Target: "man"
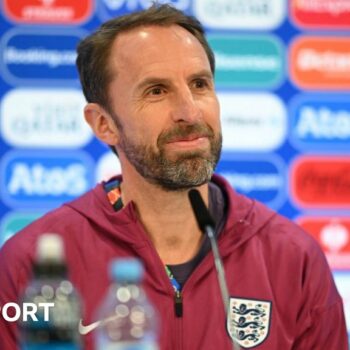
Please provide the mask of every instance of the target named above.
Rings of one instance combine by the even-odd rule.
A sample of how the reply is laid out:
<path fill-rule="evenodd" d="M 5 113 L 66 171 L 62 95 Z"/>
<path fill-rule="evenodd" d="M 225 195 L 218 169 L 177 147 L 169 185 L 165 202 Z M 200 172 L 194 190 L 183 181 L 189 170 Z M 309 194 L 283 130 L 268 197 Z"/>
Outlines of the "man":
<path fill-rule="evenodd" d="M 97 320 L 93 316 L 108 286 L 108 263 L 117 256 L 137 256 L 143 261 L 146 271 L 144 287 L 162 317 L 160 341 L 160 349 L 232 349 L 232 337 L 236 337 L 242 348 L 278 350 L 347 349 L 347 339 L 342 304 L 325 259 L 316 243 L 298 227 L 256 202 L 235 193 L 224 179 L 213 174 L 221 149 L 221 137 L 218 100 L 214 88 L 214 61 L 213 54 L 204 37 L 201 25 L 194 19 L 166 5 L 155 6 L 147 10 L 109 21 L 79 45 L 77 63 L 84 93 L 88 102 L 84 112 L 87 120 L 97 137 L 114 149 L 120 158 L 122 175 L 98 186 L 82 197 L 55 210 L 29 226 L 5 244 L 1 255 L 0 302 L 14 301 L 27 282 L 37 236 L 45 232 L 56 232 L 64 238 L 71 279 L 79 290 L 84 303 L 84 314 L 80 329 L 83 334 L 86 349 L 93 349 L 93 332 L 88 332 L 86 327 Z M 198 189 L 216 222 L 216 232 L 227 278 L 230 306 L 227 321 L 222 303 L 210 246 L 199 230 L 188 199 L 188 191 L 191 187 Z M 15 328 L 1 320 L 0 331 L 0 348 L 8 350 L 15 349 Z"/>

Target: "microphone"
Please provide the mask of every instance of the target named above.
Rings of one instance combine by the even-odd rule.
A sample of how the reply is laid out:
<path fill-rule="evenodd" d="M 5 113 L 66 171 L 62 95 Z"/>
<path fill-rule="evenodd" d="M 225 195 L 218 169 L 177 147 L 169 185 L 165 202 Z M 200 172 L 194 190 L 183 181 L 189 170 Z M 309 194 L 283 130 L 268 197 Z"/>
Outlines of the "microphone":
<path fill-rule="evenodd" d="M 188 193 L 189 198 L 197 223 L 199 227 L 202 232 L 208 235 L 213 253 L 216 270 L 222 298 L 225 310 L 226 319 L 228 317 L 229 305 L 229 296 L 228 289 L 225 276 L 225 272 L 215 236 L 215 222 L 211 216 L 208 209 L 205 204 L 203 200 L 199 191 L 195 189 L 191 189 Z M 233 350 L 240 350 L 239 345 L 233 336 Z M 233 328 L 233 333 L 236 333 Z"/>

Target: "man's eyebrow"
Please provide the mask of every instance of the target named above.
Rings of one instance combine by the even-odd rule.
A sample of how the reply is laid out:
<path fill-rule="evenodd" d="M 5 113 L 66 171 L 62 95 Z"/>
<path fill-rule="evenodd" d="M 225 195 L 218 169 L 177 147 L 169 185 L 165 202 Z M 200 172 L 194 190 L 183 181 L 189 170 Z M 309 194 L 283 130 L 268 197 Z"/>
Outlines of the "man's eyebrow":
<path fill-rule="evenodd" d="M 211 71 L 205 70 L 198 72 L 191 75 L 190 74 L 189 81 L 190 81 L 201 78 L 205 78 L 211 80 L 213 80 L 213 73 L 212 75 Z"/>
<path fill-rule="evenodd" d="M 171 84 L 171 83 L 170 79 L 153 76 L 154 77 L 150 76 L 151 77 L 148 77 L 143 80 L 137 85 L 136 90 L 140 91 L 147 87 L 151 86 L 162 85 L 167 86 Z M 203 78 L 210 80 L 213 80 L 213 76 L 211 72 L 212 71 L 205 70 L 192 74 L 188 77 L 188 81 L 191 81 L 196 79 Z"/>

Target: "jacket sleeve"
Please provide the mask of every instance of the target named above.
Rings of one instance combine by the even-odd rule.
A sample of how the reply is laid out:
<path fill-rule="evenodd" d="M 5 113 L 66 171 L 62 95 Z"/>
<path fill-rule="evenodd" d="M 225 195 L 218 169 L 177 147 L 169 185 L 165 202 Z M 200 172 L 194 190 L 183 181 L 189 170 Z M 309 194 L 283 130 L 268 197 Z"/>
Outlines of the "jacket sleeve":
<path fill-rule="evenodd" d="M 348 338 L 342 300 L 338 292 L 330 269 L 323 253 L 319 247 L 318 249 L 314 249 L 309 258 L 305 268 L 304 281 L 304 301 L 301 305 L 297 322 L 297 335 L 292 350 L 349 350 Z"/>
<path fill-rule="evenodd" d="M 349 348 L 347 333 L 343 311 L 342 301 L 339 301 L 326 308 L 313 310 L 310 316 L 310 326 L 305 329 L 304 333 L 300 335 L 293 347 L 293 350 L 320 350 L 324 349 L 331 350 L 348 350 Z"/>

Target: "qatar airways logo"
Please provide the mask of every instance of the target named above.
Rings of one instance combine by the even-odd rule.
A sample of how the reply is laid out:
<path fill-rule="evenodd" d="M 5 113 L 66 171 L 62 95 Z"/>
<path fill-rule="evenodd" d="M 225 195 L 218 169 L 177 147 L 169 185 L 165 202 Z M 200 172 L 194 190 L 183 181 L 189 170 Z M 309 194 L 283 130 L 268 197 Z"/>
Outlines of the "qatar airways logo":
<path fill-rule="evenodd" d="M 35 304 L 35 303 L 26 302 L 22 304 L 18 304 L 14 302 L 9 302 L 0 307 L 0 314 L 4 319 L 5 321 L 10 322 L 15 322 L 19 320 L 26 322 L 38 322 L 43 320 L 46 322 L 50 321 L 49 317 L 50 313 L 50 309 L 56 305 L 50 302 L 42 303 Z"/>
<path fill-rule="evenodd" d="M 0 108 L 0 132 L 5 140 L 11 145 L 18 147 L 33 147 L 38 148 L 43 147 L 54 148 L 83 147 L 91 140 L 92 134 L 90 129 L 81 114 L 86 102 L 80 90 L 76 89 L 21 89 L 10 90 L 3 98 Z"/>

